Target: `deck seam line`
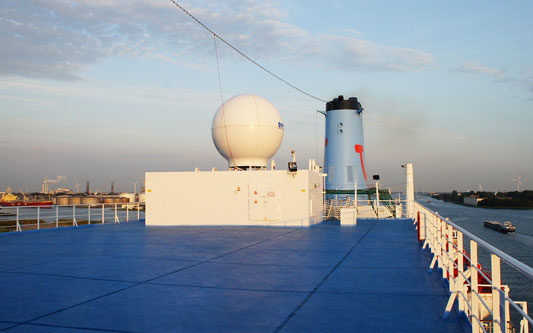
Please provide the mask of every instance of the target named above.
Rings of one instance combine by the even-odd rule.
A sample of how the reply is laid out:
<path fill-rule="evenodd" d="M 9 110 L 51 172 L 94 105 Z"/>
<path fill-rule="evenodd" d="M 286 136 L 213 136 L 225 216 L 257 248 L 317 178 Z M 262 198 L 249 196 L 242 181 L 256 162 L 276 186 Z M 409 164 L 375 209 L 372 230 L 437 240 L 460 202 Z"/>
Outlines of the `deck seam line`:
<path fill-rule="evenodd" d="M 310 293 L 310 290 L 285 290 L 263 289 L 242 288 L 232 287 L 207 286 L 203 286 L 186 284 L 160 283 L 148 282 L 147 284 L 161 286 L 168 286 L 183 287 L 205 289 L 235 290 L 238 291 L 265 292 L 288 293 Z M 434 297 L 450 297 L 446 294 L 423 294 L 401 293 L 375 293 L 363 292 L 359 293 L 355 292 L 347 292 L 325 291 L 317 291 L 314 293 L 323 294 L 348 295 L 368 295 L 391 296 L 411 296 Z"/>
<path fill-rule="evenodd" d="M 120 280 L 109 279 L 101 278 L 97 278 L 85 277 L 73 276 L 57 274 L 44 273 L 28 272 L 2 272 L 0 273 L 11 274 L 22 274 L 29 275 L 44 276 L 59 277 L 75 279 L 87 280 L 98 281 L 112 282 L 127 283 L 131 283 L 135 284 L 140 283 L 142 283 L 138 281 Z"/>
<path fill-rule="evenodd" d="M 299 267 L 317 268 L 332 267 L 329 265 L 304 265 L 284 264 L 276 264 L 256 263 L 240 262 L 220 261 L 213 261 L 210 263 L 217 264 L 225 264 L 240 265 L 261 266 L 265 266 L 286 267 L 296 267 L 301 268 Z"/>
<path fill-rule="evenodd" d="M 82 302 L 72 305 L 66 307 L 37 317 L 30 319 L 20 323 L 16 326 L 15 327 L 26 324 L 29 324 L 34 321 L 65 311 L 81 305 L 87 304 L 88 303 L 111 295 L 131 288 L 139 285 L 142 283 L 136 283 L 129 286 L 101 295 Z"/>
<path fill-rule="evenodd" d="M 297 228 L 295 229 L 289 231 L 289 232 L 278 235 L 275 237 L 267 239 L 265 239 L 256 243 L 238 249 L 218 256 L 213 258 L 208 259 L 197 263 L 193 265 L 167 273 L 160 276 L 143 281 L 140 283 L 148 283 L 151 281 L 179 272 L 189 268 L 195 267 L 204 263 L 210 262 L 211 261 L 216 260 L 225 256 L 233 254 L 237 252 L 251 247 L 262 243 L 268 241 L 272 240 L 295 231 L 300 230 Z"/>
<path fill-rule="evenodd" d="M 322 291 L 318 291 L 315 293 L 320 294 L 325 294 L 346 295 L 368 295 L 389 296 L 413 296 L 434 297 L 449 297 L 449 295 L 447 294 L 424 294 L 402 293 L 381 293 L 363 292 L 357 293 L 359 292 L 350 292 Z"/>
<path fill-rule="evenodd" d="M 146 284 L 161 286 L 165 286 L 186 287 L 191 288 L 210 289 L 229 290 L 242 291 L 259 292 L 263 292 L 286 293 L 296 293 L 305 294 L 311 292 L 308 290 L 285 290 L 263 289 L 240 288 L 231 287 L 227 287 L 207 286 L 201 286 L 182 284 L 157 283 L 150 282 Z"/>
<path fill-rule="evenodd" d="M 55 328 L 76 329 L 85 330 L 99 331 L 104 332 L 109 332 L 130 333 L 140 333 L 140 331 L 131 331 L 115 330 L 96 328 L 84 327 L 70 326 L 66 326 L 41 323 L 23 323 L 13 322 L 16 326 L 9 327 L 2 330 L 2 331 L 14 328 L 21 325 L 40 326 L 50 327 Z"/>
<path fill-rule="evenodd" d="M 103 255 L 92 255 L 90 256 L 97 257 L 103 257 L 122 258 L 126 258 L 145 259 L 161 260 L 170 261 L 183 261 L 198 262 L 198 260 L 187 259 L 183 259 L 175 258 L 177 259 L 167 258 L 153 257 L 133 256 L 129 256 L 121 255 L 123 256 L 117 255 L 107 255 L 101 254 Z"/>
<path fill-rule="evenodd" d="M 56 260 L 48 261 L 44 262 L 34 263 L 35 264 L 26 265 L 21 267 L 13 268 L 6 270 L 4 270 L 0 271 L 0 273 L 12 273 L 11 270 L 16 269 L 21 269 L 30 268 L 34 266 L 39 266 L 37 265 L 56 263 L 61 261 L 64 259 L 58 259 Z"/>
<path fill-rule="evenodd" d="M 331 267 L 331 265 L 323 264 L 325 265 L 298 265 L 278 264 L 270 264 L 250 263 L 237 262 L 227 261 L 213 261 L 213 263 L 228 264 L 252 265 L 263 266 L 273 266 L 292 267 L 317 267 L 315 268 L 323 267 L 321 268 L 327 267 Z"/>
<path fill-rule="evenodd" d="M 96 278 L 76 276 L 57 274 L 42 273 L 30 272 L 22 272 L 4 271 L 0 272 L 0 273 L 13 274 L 39 275 L 46 276 L 61 277 L 75 279 L 112 282 L 131 283 L 137 285 L 145 283 L 157 285 L 170 285 L 168 284 L 150 283 L 150 281 L 161 278 L 170 274 L 173 274 L 208 262 L 234 253 L 245 249 L 262 243 L 285 235 L 297 230 L 299 229 L 294 229 L 290 231 L 277 236 L 273 238 L 265 239 L 259 242 L 238 249 L 210 259 L 199 262 L 195 260 L 189 260 L 195 264 L 186 266 L 168 273 L 146 280 L 140 281 L 135 281 L 119 280 Z M 162 260 L 164 259 L 148 258 L 141 257 L 137 259 L 143 259 Z M 63 260 L 62 259 L 45 263 L 45 264 L 49 264 L 55 262 L 59 262 Z M 41 264 L 37 264 L 24 267 L 21 269 L 34 266 Z M 178 261 L 178 259 L 166 259 L 172 261 Z M 309 266 L 312 267 L 325 267 L 323 266 Z M 129 257 L 116 256 L 122 258 L 127 258 Z M 307 292 L 306 290 L 301 292 Z M 38 318 L 33 320 L 40 319 Z M 22 268 L 15 268 L 20 269 Z"/>
<path fill-rule="evenodd" d="M 323 284 L 335 271 L 344 261 L 360 243 L 368 234 L 372 230 L 373 230 L 377 222 L 374 223 L 363 235 L 343 257 L 330 271 L 315 287 L 289 315 L 284 319 L 282 323 L 275 328 L 273 332 L 277 332 L 281 331 L 284 327 L 296 314 L 308 301 L 317 291 Z"/>

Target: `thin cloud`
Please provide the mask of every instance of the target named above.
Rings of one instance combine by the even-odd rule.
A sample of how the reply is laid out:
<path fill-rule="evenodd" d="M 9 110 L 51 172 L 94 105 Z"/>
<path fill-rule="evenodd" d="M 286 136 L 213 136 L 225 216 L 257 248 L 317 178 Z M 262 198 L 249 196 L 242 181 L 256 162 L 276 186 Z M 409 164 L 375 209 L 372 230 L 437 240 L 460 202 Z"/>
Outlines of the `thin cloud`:
<path fill-rule="evenodd" d="M 472 74 L 486 74 L 497 77 L 501 77 L 504 73 L 503 71 L 498 69 L 482 66 L 474 62 L 463 62 L 463 63 L 456 67 L 455 70 L 463 73 Z"/>
<path fill-rule="evenodd" d="M 463 63 L 455 67 L 454 70 L 465 74 L 472 74 L 487 75 L 493 79 L 496 82 L 513 84 L 524 88 L 533 93 L 533 74 L 529 73 L 524 73 L 521 77 L 511 76 L 507 74 L 504 70 L 500 69 L 483 66 L 477 63 L 473 62 L 463 62 Z"/>
<path fill-rule="evenodd" d="M 213 42 L 208 33 L 177 8 L 170 3 L 153 0 L 141 0 L 130 2 L 115 0 L 82 0 L 74 2 L 61 0 L 43 0 L 23 1 L 7 0 L 0 3 L 0 43 L 5 46 L 0 56 L 0 76 L 17 76 L 31 78 L 49 78 L 63 80 L 82 80 L 84 69 L 111 56 L 142 58 L 176 59 L 179 64 L 202 68 L 205 62 L 202 57 L 211 56 Z M 289 16 L 278 4 L 252 1 L 230 1 L 221 3 L 206 0 L 183 4 L 193 14 L 226 39 L 259 61 L 275 59 L 293 63 L 301 63 L 302 59 L 316 61 L 326 67 L 357 71 L 406 71 L 427 69 L 433 60 L 432 56 L 419 50 L 381 45 L 362 39 L 357 35 L 353 37 L 343 37 L 333 34 L 314 34 L 296 25 L 283 21 Z M 228 48 L 221 50 L 221 56 L 238 57 Z"/>

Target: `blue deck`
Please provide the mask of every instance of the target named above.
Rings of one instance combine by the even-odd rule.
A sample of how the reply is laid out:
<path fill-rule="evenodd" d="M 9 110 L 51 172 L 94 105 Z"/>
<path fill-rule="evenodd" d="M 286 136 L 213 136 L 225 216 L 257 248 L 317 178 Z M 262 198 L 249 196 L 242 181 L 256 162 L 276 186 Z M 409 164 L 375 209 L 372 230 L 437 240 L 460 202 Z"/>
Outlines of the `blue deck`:
<path fill-rule="evenodd" d="M 421 252 L 411 220 L 363 220 L 355 227 L 342 228 L 332 222 L 309 228 L 212 227 L 180 227 L 154 228 L 135 223 L 64 230 L 7 235 L 0 237 L 0 330 L 18 331 L 61 332 L 84 330 L 135 332 L 148 331 L 306 331 L 369 331 L 373 332 L 404 331 L 463 332 L 463 322 L 454 311 L 447 320 L 441 318 L 448 296 L 438 272 L 426 273 L 431 258 L 428 252 Z"/>

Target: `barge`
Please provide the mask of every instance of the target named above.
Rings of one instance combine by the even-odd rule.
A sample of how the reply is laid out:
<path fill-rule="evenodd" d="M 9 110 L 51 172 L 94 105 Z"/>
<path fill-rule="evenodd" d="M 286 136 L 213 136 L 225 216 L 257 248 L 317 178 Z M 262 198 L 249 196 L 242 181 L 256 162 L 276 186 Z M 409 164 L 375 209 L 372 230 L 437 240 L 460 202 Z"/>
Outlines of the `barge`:
<path fill-rule="evenodd" d="M 484 226 L 491 229 L 504 233 L 506 233 L 515 232 L 516 228 L 510 221 L 506 221 L 502 224 L 501 222 L 488 220 L 484 222 Z"/>

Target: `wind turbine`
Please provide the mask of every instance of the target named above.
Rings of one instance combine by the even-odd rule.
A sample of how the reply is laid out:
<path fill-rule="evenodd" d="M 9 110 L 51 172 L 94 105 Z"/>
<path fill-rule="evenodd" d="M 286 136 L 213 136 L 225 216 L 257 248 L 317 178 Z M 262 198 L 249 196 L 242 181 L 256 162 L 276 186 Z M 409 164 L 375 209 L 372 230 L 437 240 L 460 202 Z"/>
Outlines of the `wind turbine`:
<path fill-rule="evenodd" d="M 134 193 L 138 193 L 137 192 L 136 188 L 138 183 L 140 182 L 138 180 L 134 182 L 130 182 L 134 187 Z"/>
<path fill-rule="evenodd" d="M 521 181 L 522 174 L 521 174 L 515 179 L 514 179 L 510 181 L 516 182 L 516 191 L 520 192 L 520 187 L 523 185 Z"/>

